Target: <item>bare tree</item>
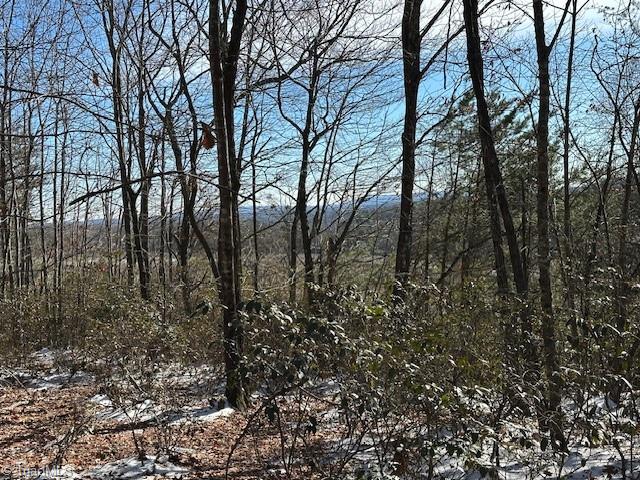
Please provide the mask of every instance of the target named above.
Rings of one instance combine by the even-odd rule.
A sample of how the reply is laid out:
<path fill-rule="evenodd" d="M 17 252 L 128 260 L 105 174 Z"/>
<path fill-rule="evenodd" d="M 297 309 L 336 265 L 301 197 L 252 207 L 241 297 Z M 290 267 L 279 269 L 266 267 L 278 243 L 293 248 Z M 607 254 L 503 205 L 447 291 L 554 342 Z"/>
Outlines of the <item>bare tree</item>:
<path fill-rule="evenodd" d="M 418 96 L 421 77 L 421 64 L 420 60 L 421 44 L 420 20 L 422 0 L 405 0 L 402 22 L 402 42 L 404 77 L 405 103 L 404 126 L 402 137 L 402 165 L 400 219 L 396 257 L 395 270 L 396 285 L 393 292 L 397 297 L 402 298 L 409 278 L 409 270 L 411 258 L 413 224 L 412 220 L 413 206 L 413 189 L 415 177 L 415 150 Z"/>
<path fill-rule="evenodd" d="M 485 95 L 483 64 L 480 41 L 478 19 L 478 5 L 476 0 L 464 1 L 465 28 L 467 35 L 467 56 L 476 102 L 480 140 L 482 145 L 482 156 L 487 194 L 489 205 L 492 238 L 497 275 L 498 291 L 505 294 L 509 289 L 509 285 L 502 246 L 502 234 L 498 210 L 499 206 L 506 234 L 514 280 L 518 294 L 525 302 L 528 290 L 528 283 L 521 255 L 521 248 L 517 239 L 517 234 L 514 224 L 499 165 L 493 137 L 491 121 Z"/>
<path fill-rule="evenodd" d="M 569 1 L 566 5 L 561 19 L 551 42 L 547 45 L 545 37 L 545 24 L 543 2 L 539 0 L 533 0 L 533 7 L 539 86 L 539 100 L 537 130 L 537 198 L 536 203 L 538 240 L 537 245 L 540 293 L 540 301 L 542 313 L 542 329 L 544 364 L 548 384 L 547 407 L 550 413 L 548 420 L 554 443 L 558 448 L 565 448 L 565 440 L 562 428 L 562 420 L 560 407 L 562 395 L 562 381 L 559 369 L 556 344 L 556 331 L 552 297 L 549 222 L 549 138 L 550 92 L 549 58 L 569 9 Z"/>
<path fill-rule="evenodd" d="M 247 393 L 240 367 L 243 351 L 244 335 L 242 323 L 239 313 L 241 298 L 241 266 L 238 197 L 240 185 L 240 164 L 235 152 L 234 121 L 236 80 L 241 43 L 247 11 L 247 0 L 236 0 L 233 4 L 233 13 L 230 20 L 227 14 L 231 6 L 220 5 L 219 0 L 209 0 L 209 48 L 214 107 L 214 122 L 218 160 L 218 174 L 220 206 L 218 240 L 218 260 L 220 272 L 219 293 L 222 310 L 225 364 L 227 378 L 226 393 L 228 401 L 235 407 L 244 408 Z"/>
<path fill-rule="evenodd" d="M 402 136 L 402 159 L 400 217 L 398 239 L 396 251 L 394 296 L 399 299 L 403 299 L 410 273 L 413 229 L 413 190 L 415 178 L 416 134 L 418 118 L 418 97 L 421 81 L 430 71 L 442 53 L 446 51 L 450 43 L 463 31 L 464 27 L 454 29 L 448 28 L 446 37 L 437 43 L 433 53 L 423 65 L 421 61 L 421 48 L 423 40 L 429 35 L 450 6 L 450 1 L 445 1 L 431 17 L 425 26 L 421 28 L 420 24 L 422 0 L 405 0 L 402 21 L 401 41 L 403 56 L 403 75 L 405 99 L 404 126 Z"/>

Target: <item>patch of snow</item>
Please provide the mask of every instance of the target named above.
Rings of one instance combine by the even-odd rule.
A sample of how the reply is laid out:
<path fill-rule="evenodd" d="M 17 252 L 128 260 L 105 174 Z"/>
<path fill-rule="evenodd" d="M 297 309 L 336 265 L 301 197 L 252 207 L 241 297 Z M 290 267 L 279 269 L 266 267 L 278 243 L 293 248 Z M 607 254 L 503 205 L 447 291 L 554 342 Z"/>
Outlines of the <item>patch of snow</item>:
<path fill-rule="evenodd" d="M 198 408 L 191 408 L 183 411 L 176 415 L 176 418 L 169 423 L 171 425 L 176 425 L 188 422 L 209 422 L 214 421 L 220 418 L 231 416 L 235 411 L 233 408 L 227 407 L 219 409 L 208 407 L 202 407 Z"/>
<path fill-rule="evenodd" d="M 60 372 L 53 370 L 49 372 L 32 372 L 22 369 L 3 369 L 0 373 L 0 385 L 10 386 L 17 385 L 36 390 L 44 390 L 59 389 L 65 386 L 79 386 L 89 385 L 96 380 L 93 376 L 85 372 L 76 372 L 72 374 L 69 372 Z"/>
<path fill-rule="evenodd" d="M 110 420 L 118 422 L 145 422 L 156 418 L 162 414 L 162 409 L 149 399 L 143 401 L 123 408 L 113 408 L 113 404 L 109 398 L 103 395 L 98 395 L 91 398 L 96 399 L 103 408 L 103 410 L 96 413 L 97 420 Z"/>
<path fill-rule="evenodd" d="M 115 421 L 120 423 L 137 422 L 143 422 L 154 420 L 171 425 L 178 425 L 189 422 L 211 422 L 221 418 L 231 416 L 236 410 L 230 407 L 226 401 L 220 408 L 209 405 L 191 405 L 175 409 L 156 404 L 153 400 L 147 399 L 141 402 L 123 407 L 116 407 L 111 399 L 106 394 L 96 394 L 88 400 L 98 408 L 94 415 L 97 420 L 107 421 Z"/>
<path fill-rule="evenodd" d="M 28 381 L 30 377 L 29 373 L 24 370 L 20 369 L 8 368 L 0 368 L 0 387 L 23 386 Z"/>
<path fill-rule="evenodd" d="M 180 388 L 188 390 L 195 394 L 200 393 L 210 395 L 224 391 L 224 386 L 221 380 L 221 374 L 220 370 L 208 365 L 190 366 L 186 366 L 174 363 L 161 367 L 154 375 L 154 380 L 164 386 L 170 386 L 174 388 Z"/>
<path fill-rule="evenodd" d="M 99 480 L 116 479 L 139 479 L 148 477 L 153 478 L 159 477 L 180 479 L 184 475 L 189 472 L 189 469 L 172 463 L 164 456 L 157 457 L 149 455 L 146 460 L 142 461 L 134 457 L 112 462 L 83 472 L 83 478 L 87 478 Z"/>
<path fill-rule="evenodd" d="M 107 395 L 103 394 L 97 394 L 95 395 L 89 399 L 89 403 L 90 402 L 106 409 L 107 408 L 113 408 L 113 403 L 109 397 Z"/>
<path fill-rule="evenodd" d="M 507 450 L 501 448 L 501 466 L 497 467 L 490 457 L 491 449 L 484 448 L 481 457 L 477 459 L 477 463 L 484 466 L 493 472 L 489 477 L 504 480 L 519 480 L 525 478 L 535 480 L 540 480 L 548 478 L 562 478 L 566 480 L 605 479 L 623 479 L 620 459 L 614 450 L 602 447 L 592 449 L 579 447 L 573 447 L 563 462 L 560 462 L 558 456 L 549 451 L 543 453 L 537 450 L 530 452 L 519 449 Z M 466 463 L 465 456 L 457 457 L 444 454 L 434 469 L 435 478 L 450 479 L 479 480 L 482 476 L 478 470 L 470 469 Z M 633 478 L 640 465 L 634 462 L 633 468 L 627 466 L 627 478 Z"/>
<path fill-rule="evenodd" d="M 76 386 L 81 385 L 89 385 L 94 382 L 94 377 L 91 375 L 84 372 L 66 373 L 61 373 L 50 373 L 44 376 L 30 375 L 26 378 L 24 383 L 26 387 L 38 390 L 60 389 L 64 386 L 72 385 Z"/>
<path fill-rule="evenodd" d="M 54 365 L 55 361 L 55 352 L 45 347 L 35 352 L 30 355 L 31 359 L 32 359 L 41 366 L 50 367 Z"/>

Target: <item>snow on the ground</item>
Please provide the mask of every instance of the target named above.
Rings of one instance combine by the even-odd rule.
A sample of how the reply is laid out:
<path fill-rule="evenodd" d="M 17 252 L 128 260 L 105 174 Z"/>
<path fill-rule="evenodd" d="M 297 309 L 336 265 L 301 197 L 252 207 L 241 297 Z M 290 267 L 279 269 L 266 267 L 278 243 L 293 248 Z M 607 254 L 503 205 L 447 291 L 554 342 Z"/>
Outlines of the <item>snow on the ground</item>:
<path fill-rule="evenodd" d="M 95 376 L 83 371 L 71 371 L 58 365 L 56 360 L 72 357 L 73 353 L 69 351 L 55 351 L 44 348 L 28 356 L 30 360 L 29 369 L 20 367 L 10 368 L 0 368 L 0 386 L 18 386 L 41 391 L 53 389 L 58 389 L 69 386 L 78 386 L 89 385 L 95 382 Z"/>
<path fill-rule="evenodd" d="M 327 460 L 331 462 L 349 456 L 359 463 L 361 472 L 365 472 L 364 478 L 434 478 L 444 480 L 478 480 L 482 479 L 519 480 L 541 480 L 545 479 L 586 480 L 594 479 L 619 480 L 623 479 L 640 480 L 640 448 L 633 444 L 631 435 L 619 433 L 605 441 L 590 445 L 583 433 L 575 432 L 566 454 L 555 452 L 549 447 L 541 450 L 539 428 L 535 419 L 522 419 L 500 420 L 494 430 L 484 425 L 481 429 L 487 437 L 473 445 L 462 443 L 464 454 L 450 454 L 447 447 L 461 440 L 455 433 L 444 427 L 433 437 L 436 442 L 432 462 L 433 470 L 429 473 L 429 457 L 412 458 L 420 464 L 418 473 L 412 472 L 405 477 L 393 476 L 394 468 L 392 461 L 395 453 L 380 439 L 365 435 L 356 439 L 346 438 L 336 441 L 332 449 L 335 455 Z M 595 395 L 585 400 L 580 408 L 565 402 L 563 406 L 569 422 L 582 420 L 585 412 L 600 419 L 604 429 L 607 424 L 601 420 L 611 414 L 619 425 L 632 421 L 625 416 L 621 407 L 603 395 Z M 472 412 L 492 413 L 491 401 L 467 398 L 466 400 Z M 528 447 L 517 441 L 524 432 L 530 441 Z M 398 431 L 385 432 L 386 438 L 392 438 Z M 621 454 L 626 460 L 626 473 L 623 469 Z M 619 442 L 619 451 L 613 445 L 614 441 Z M 498 461 L 494 455 L 497 441 Z M 412 432 L 404 431 L 403 435 L 412 436 Z"/>
<path fill-rule="evenodd" d="M 208 405 L 204 406 L 193 405 L 181 407 L 177 409 L 155 404 L 150 398 L 136 404 L 130 405 L 125 408 L 115 407 L 112 401 L 107 395 L 97 394 L 88 400 L 99 408 L 94 414 L 97 420 L 109 420 L 121 423 L 134 422 L 144 422 L 154 420 L 165 422 L 169 425 L 177 425 L 194 422 L 211 422 L 223 417 L 231 416 L 236 410 L 225 404 L 222 409 Z"/>
<path fill-rule="evenodd" d="M 174 420 L 172 420 L 168 425 L 177 425 L 189 422 L 211 422 L 223 417 L 231 416 L 235 411 L 233 408 L 227 407 L 220 409 L 208 407 L 198 407 L 194 408 L 188 408 L 181 411 Z"/>
<path fill-rule="evenodd" d="M 102 408 L 95 412 L 95 418 L 99 420 L 109 420 L 121 423 L 134 422 L 146 422 L 159 418 L 163 413 L 163 408 L 157 405 L 150 399 L 146 399 L 142 402 L 126 405 L 126 407 L 114 407 L 113 402 L 105 395 L 96 395 L 89 400 Z"/>
<path fill-rule="evenodd" d="M 219 369 L 207 365 L 187 366 L 173 363 L 161 367 L 154 374 L 154 381 L 174 388 L 180 388 L 185 389 L 194 394 L 203 394 L 213 396 L 224 392 L 224 385 L 221 383 L 222 373 Z"/>
<path fill-rule="evenodd" d="M 100 421 L 114 421 L 119 423 L 142 422 L 157 420 L 165 420 L 171 424 L 180 424 L 188 422 L 210 422 L 222 417 L 230 416 L 235 411 L 226 404 L 216 408 L 209 405 L 206 400 L 177 408 L 161 404 L 149 398 L 138 401 L 129 401 L 116 405 L 106 394 L 96 394 L 88 400 L 94 407 L 94 417 Z M 60 352 L 44 348 L 28 356 L 32 362 L 33 369 L 17 368 L 1 368 L 0 373 L 0 386 L 18 386 L 40 391 L 63 388 L 69 386 L 79 386 L 92 385 L 97 381 L 95 376 L 83 371 L 70 372 L 58 365 L 57 360 L 72 353 Z M 194 397 L 198 398 L 206 397 L 211 398 L 224 391 L 224 386 L 215 380 L 219 377 L 219 369 L 205 365 L 187 367 L 174 364 L 159 367 L 153 376 L 154 383 L 163 388 L 187 390 Z"/>
<path fill-rule="evenodd" d="M 479 480 L 482 476 L 504 480 L 559 478 L 569 480 L 608 479 L 616 480 L 623 478 L 621 455 L 611 444 L 613 436 L 605 443 L 588 447 L 583 437 L 571 439 L 570 454 L 562 456 L 549 449 L 543 452 L 540 448 L 538 427 L 534 419 L 503 419 L 492 427 L 478 425 L 485 436 L 474 455 L 470 451 L 460 456 L 447 454 L 446 442 L 455 441 L 454 433 L 444 428 L 437 436 L 441 441 L 433 460 L 433 477 L 450 480 Z M 235 410 L 221 401 L 213 401 L 222 390 L 217 369 L 205 366 L 187 367 L 173 364 L 154 367 L 150 391 L 180 391 L 182 401 L 169 401 L 161 397 L 117 401 L 102 393 L 89 398 L 95 420 L 123 423 L 154 421 L 173 426 L 191 423 L 211 422 L 234 414 Z M 78 473 L 69 465 L 59 468 L 25 471 L 13 478 L 69 479 L 112 479 L 179 478 L 189 472 L 187 468 L 173 464 L 165 457 L 148 456 L 144 462 L 132 457 L 93 467 Z M 61 353 L 43 349 L 31 355 L 34 370 L 0 368 L 0 386 L 13 385 L 44 391 L 71 386 L 98 384 L 94 376 L 82 371 L 71 372 L 60 366 Z M 571 421 L 582 419 L 587 412 L 592 421 L 597 418 L 603 421 L 603 429 L 614 419 L 618 429 L 626 422 L 635 430 L 636 426 L 621 408 L 604 395 L 593 395 L 581 402 L 567 399 L 563 402 L 563 410 Z M 376 466 L 378 458 L 374 438 L 366 436 L 355 443 L 353 437 L 335 442 L 336 459 L 346 453 L 370 471 L 388 470 L 389 464 Z M 481 417 L 491 417 L 493 410 L 491 392 L 481 393 L 473 398 L 460 391 L 457 399 Z M 630 450 L 631 442 L 619 431 L 614 437 L 627 460 L 626 478 L 640 480 L 640 464 L 636 459 L 637 453 Z M 339 382 L 326 382 L 314 387 L 316 395 L 327 398 L 339 392 Z M 323 426 L 336 424 L 340 416 L 336 408 L 332 407 L 317 414 Z M 525 448 L 515 440 L 526 433 L 531 448 Z M 495 441 L 499 444 L 499 467 L 493 455 Z M 426 478 L 428 459 L 423 458 L 421 474 Z M 253 396 L 257 402 L 262 395 L 257 390 Z M 114 382 L 126 381 L 112 376 Z"/>
<path fill-rule="evenodd" d="M 48 372 L 32 372 L 22 369 L 3 369 L 0 372 L 0 386 L 7 385 L 16 385 L 35 390 L 42 390 L 59 389 L 68 386 L 79 386 L 92 384 L 95 380 L 93 376 L 85 372 L 61 372 L 54 369 Z"/>
<path fill-rule="evenodd" d="M 113 403 L 112 401 L 107 395 L 103 394 L 97 394 L 87 400 L 91 403 L 106 409 L 111 408 L 113 408 Z"/>
<path fill-rule="evenodd" d="M 35 361 L 38 365 L 42 367 L 46 367 L 50 368 L 54 366 L 56 358 L 56 352 L 45 347 L 31 354 L 30 358 Z"/>
<path fill-rule="evenodd" d="M 562 462 L 551 455 L 539 455 L 535 458 L 523 452 L 512 452 L 507 454 L 507 458 L 502 459 L 500 467 L 490 466 L 488 455 L 483 454 L 479 461 L 488 467 L 485 471 L 485 478 L 498 478 L 502 480 L 519 480 L 524 479 L 539 480 L 551 478 L 562 478 L 566 480 L 607 479 L 617 480 L 623 478 L 620 458 L 614 450 L 603 447 L 593 449 L 574 447 Z M 466 460 L 445 455 L 438 463 L 434 469 L 434 477 L 455 480 L 478 480 L 483 478 L 480 470 L 471 468 L 465 464 Z M 636 462 L 632 471 L 631 466 L 627 465 L 626 478 L 635 479 L 640 472 L 640 465 Z"/>
<path fill-rule="evenodd" d="M 178 479 L 190 471 L 188 468 L 176 465 L 168 461 L 167 457 L 163 456 L 153 456 L 149 455 L 146 459 L 142 461 L 136 457 L 129 458 L 109 463 L 83 472 L 82 477 L 85 478 L 99 480 L 117 479 L 166 478 L 173 478 Z"/>
<path fill-rule="evenodd" d="M 77 479 L 96 480 L 113 480 L 120 479 L 124 480 L 145 479 L 149 480 L 162 478 L 179 479 L 189 472 L 188 468 L 171 463 L 166 456 L 159 456 L 147 455 L 144 461 L 136 457 L 132 457 L 97 466 L 78 473 L 73 470 L 70 466 L 56 467 L 18 469 L 10 474 L 9 478 L 14 478 L 40 480 L 73 480 Z M 1 472 L 0 478 L 4 478 Z"/>
<path fill-rule="evenodd" d="M 18 367 L 0 367 L 0 386 L 16 385 L 38 390 L 55 389 L 71 385 L 88 385 L 96 382 L 96 376 L 81 370 L 70 371 L 65 364 L 69 362 L 74 363 L 70 359 L 79 358 L 77 353 L 69 350 L 65 351 L 43 348 L 29 355 L 28 368 Z M 202 394 L 212 396 L 224 392 L 224 386 L 220 381 L 222 371 L 214 366 L 204 365 L 187 366 L 173 363 L 166 365 L 153 365 L 154 370 L 152 374 L 153 383 L 175 389 L 184 389 L 189 391 L 193 394 Z M 114 373 L 113 380 L 127 382 Z M 104 361 L 96 360 L 94 364 L 104 364 Z"/>
<path fill-rule="evenodd" d="M 26 387 L 38 390 L 57 389 L 71 385 L 77 386 L 82 385 L 90 385 L 94 380 L 93 376 L 84 372 L 66 373 L 53 372 L 42 377 L 36 376 L 30 376 L 26 380 L 25 385 Z"/>

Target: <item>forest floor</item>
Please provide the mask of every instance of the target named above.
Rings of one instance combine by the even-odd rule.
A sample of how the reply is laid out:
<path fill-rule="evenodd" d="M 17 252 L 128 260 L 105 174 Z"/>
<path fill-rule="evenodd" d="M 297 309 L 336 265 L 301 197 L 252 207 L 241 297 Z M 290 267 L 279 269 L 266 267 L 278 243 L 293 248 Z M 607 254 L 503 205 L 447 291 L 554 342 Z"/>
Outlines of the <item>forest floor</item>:
<path fill-rule="evenodd" d="M 162 409 L 151 399 L 125 398 L 109 390 L 108 386 L 83 371 L 70 372 L 52 365 L 49 351 L 43 350 L 36 355 L 36 363 L 29 369 L 0 369 L 0 478 L 171 478 L 192 479 L 225 477 L 230 449 L 245 426 L 251 412 L 241 413 L 224 406 L 212 406 L 203 381 L 210 380 L 211 372 L 188 368 L 181 372 L 164 372 L 165 382 L 172 385 L 171 398 L 166 397 Z M 238 444 L 228 471 L 230 477 L 240 479 L 271 478 L 271 473 L 264 468 L 277 456 L 274 450 L 279 444 L 272 439 L 273 433 L 262 428 L 262 435 L 251 434 L 250 440 Z M 178 390 L 183 390 L 180 400 L 174 394 Z"/>
<path fill-rule="evenodd" d="M 210 386 L 219 379 L 219 373 L 208 368 L 172 369 L 160 371 L 161 384 L 172 386 L 151 398 L 145 398 L 145 392 L 131 377 L 131 383 L 141 391 L 127 396 L 89 373 L 68 370 L 53 363 L 51 352 L 44 350 L 33 356 L 34 362 L 29 369 L 0 368 L 0 479 L 36 478 L 81 479 L 136 479 L 141 478 L 220 479 L 323 478 L 320 473 L 300 464 L 288 471 L 282 468 L 281 432 L 266 421 L 258 421 L 253 409 L 242 413 L 215 402 L 220 386 Z M 503 458 L 501 467 L 490 474 L 494 478 L 568 478 L 573 479 L 622 478 L 619 457 L 613 448 L 586 448 L 576 444 L 569 454 L 555 460 L 548 454 L 531 454 L 517 449 Z M 482 475 L 467 464 L 443 455 L 432 473 L 435 478 L 460 479 L 478 479 Z M 325 429 L 316 432 L 307 439 L 305 448 L 321 448 L 333 435 Z M 631 449 L 628 479 L 640 478 Z M 323 404 L 306 405 L 322 415 Z M 259 428 L 245 428 L 251 422 L 260 422 Z M 624 445 L 625 452 L 634 445 Z M 486 451 L 487 461 L 492 452 Z"/>

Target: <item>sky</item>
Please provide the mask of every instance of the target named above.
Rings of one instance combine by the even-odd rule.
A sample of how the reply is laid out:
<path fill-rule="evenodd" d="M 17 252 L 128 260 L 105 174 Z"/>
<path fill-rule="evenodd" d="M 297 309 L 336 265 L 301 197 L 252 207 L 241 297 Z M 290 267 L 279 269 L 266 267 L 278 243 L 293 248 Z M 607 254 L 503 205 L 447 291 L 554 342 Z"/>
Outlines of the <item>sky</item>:
<path fill-rule="evenodd" d="M 494 4 L 487 10 L 481 20 L 481 35 L 489 47 L 485 53 L 487 78 L 491 88 L 498 88 L 517 98 L 522 92 L 530 92 L 535 86 L 535 70 L 533 66 L 534 59 L 530 50 L 533 44 L 533 26 L 530 18 L 531 2 L 495 0 Z M 420 113 L 430 110 L 450 94 L 455 85 L 455 79 L 466 75 L 464 52 L 464 35 L 460 35 L 457 46 L 451 50 L 446 77 L 440 64 L 422 83 Z M 366 21 L 383 22 L 382 28 L 391 29 L 396 42 L 399 38 L 399 25 L 402 13 L 402 3 L 395 0 L 372 0 L 370 14 L 364 15 L 355 26 L 355 30 L 366 27 Z M 593 37 L 593 29 L 603 30 L 602 16 L 600 12 L 602 8 L 619 8 L 619 3 L 614 0 L 595 0 L 587 3 L 581 13 L 579 23 L 581 30 L 582 46 L 586 52 Z M 451 9 L 425 40 L 423 62 L 440 42 L 449 24 L 460 25 L 461 17 L 461 0 L 452 0 Z M 388 110 L 375 112 L 376 115 L 387 114 L 387 122 L 399 126 L 403 113 L 401 65 L 401 59 L 397 49 L 394 70 L 398 72 L 396 78 L 388 80 L 397 100 Z M 552 35 L 565 5 L 564 1 L 552 0 L 545 3 L 548 38 Z M 557 85 L 562 87 L 563 51 L 567 46 L 562 35 L 557 47 L 558 56 L 562 61 L 554 67 L 557 74 Z M 398 132 L 396 142 L 384 152 L 386 161 L 391 162 L 400 156 L 400 137 Z M 423 25 L 443 3 L 424 0 Z M 290 203 L 290 197 L 280 195 L 273 191 L 265 191 L 264 197 L 270 196 L 266 202 L 279 197 L 279 201 Z M 293 190 L 296 174 L 295 163 L 289 170 L 287 189 Z M 519 53 L 513 52 L 505 56 L 505 64 L 498 64 L 498 56 L 516 47 L 524 46 Z M 214 169 L 215 165 L 210 154 L 201 167 Z M 436 117 L 427 115 L 422 123 L 421 129 Z M 457 84 L 457 93 L 461 94 L 468 85 Z M 211 109 L 203 104 L 201 111 L 204 118 Z M 107 104 L 109 92 L 106 83 L 102 85 Z M 103 173 L 109 173 L 105 167 L 110 163 L 107 159 L 102 161 Z M 505 70 L 514 76 L 511 80 L 504 80 Z M 97 34 L 93 39 L 97 45 L 104 44 Z M 90 88 L 90 69 L 87 69 L 86 81 Z M 74 62 L 79 69 L 86 68 L 78 60 Z M 97 154 L 104 156 L 107 149 L 103 147 Z M 562 34 L 567 34 L 569 26 L 567 21 Z M 198 67 L 206 70 L 206 62 L 202 62 Z M 585 61 L 585 55 L 576 57 L 580 61 Z M 82 190 L 85 186 L 81 184 L 78 189 Z M 582 78 L 585 83 L 589 78 Z M 379 12 L 387 12 L 383 16 Z"/>

